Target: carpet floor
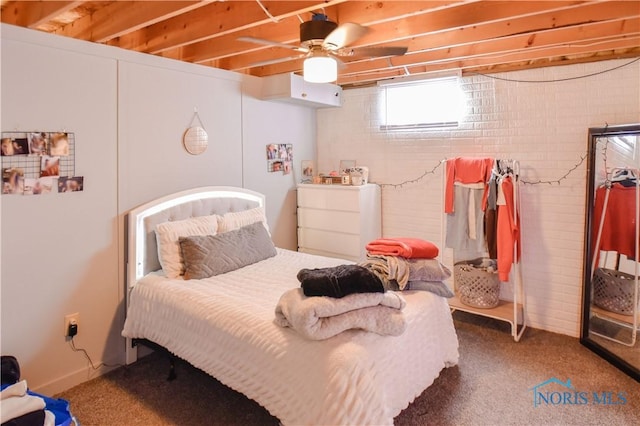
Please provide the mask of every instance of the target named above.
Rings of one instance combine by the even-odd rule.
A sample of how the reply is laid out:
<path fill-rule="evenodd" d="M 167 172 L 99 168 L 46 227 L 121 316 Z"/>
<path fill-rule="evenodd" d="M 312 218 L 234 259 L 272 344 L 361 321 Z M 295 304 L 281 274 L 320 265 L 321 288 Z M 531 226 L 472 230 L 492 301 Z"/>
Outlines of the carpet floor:
<path fill-rule="evenodd" d="M 640 383 L 620 371 L 579 343 L 578 339 L 534 329 L 527 329 L 519 342 L 514 342 L 507 323 L 456 311 L 454 318 L 459 340 L 460 360 L 458 365 L 442 371 L 436 381 L 395 418 L 395 425 L 636 425 L 640 416 Z M 184 362 L 176 363 L 177 380 L 167 381 L 169 363 L 166 358 L 154 353 L 127 367 L 121 367 L 55 396 L 70 401 L 71 410 L 81 425 L 278 425 L 278 421 L 259 405 Z"/>

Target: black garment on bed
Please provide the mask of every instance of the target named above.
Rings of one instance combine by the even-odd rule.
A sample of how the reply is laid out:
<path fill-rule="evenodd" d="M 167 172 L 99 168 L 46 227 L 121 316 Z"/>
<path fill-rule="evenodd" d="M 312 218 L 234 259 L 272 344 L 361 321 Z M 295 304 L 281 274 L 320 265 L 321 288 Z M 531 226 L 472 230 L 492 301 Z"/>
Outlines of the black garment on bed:
<path fill-rule="evenodd" d="M 307 269 L 302 269 L 298 272 L 297 277 L 300 282 L 305 296 L 327 296 L 337 298 L 341 298 L 352 293 L 381 292 L 385 291 L 381 280 L 367 268 L 357 265 L 339 265 L 334 267 Z"/>

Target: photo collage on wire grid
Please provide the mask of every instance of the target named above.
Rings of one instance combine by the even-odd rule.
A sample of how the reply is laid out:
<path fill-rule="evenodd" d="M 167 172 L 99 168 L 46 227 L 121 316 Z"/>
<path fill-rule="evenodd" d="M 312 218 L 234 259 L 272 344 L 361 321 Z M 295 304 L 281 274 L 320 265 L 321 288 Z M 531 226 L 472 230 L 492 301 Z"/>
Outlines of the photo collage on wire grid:
<path fill-rule="evenodd" d="M 293 153 L 293 144 L 266 144 L 266 150 L 268 166 L 268 172 L 281 172 L 285 175 L 291 173 L 292 169 Z"/>
<path fill-rule="evenodd" d="M 83 176 L 75 176 L 75 138 L 73 133 L 63 132 L 41 132 L 2 132 L 1 139 L 2 181 L 2 194 L 36 195 L 52 193 L 74 192 L 83 190 Z"/>

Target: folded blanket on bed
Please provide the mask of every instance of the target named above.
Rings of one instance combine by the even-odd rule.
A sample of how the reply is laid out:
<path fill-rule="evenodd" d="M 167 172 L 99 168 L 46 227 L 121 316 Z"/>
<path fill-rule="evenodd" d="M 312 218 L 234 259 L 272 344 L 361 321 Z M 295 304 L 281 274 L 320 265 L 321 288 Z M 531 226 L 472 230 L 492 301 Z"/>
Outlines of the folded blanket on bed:
<path fill-rule="evenodd" d="M 331 267 L 310 269 L 301 269 L 296 276 L 301 283 L 304 295 L 309 296 L 328 296 L 336 298 L 340 298 L 353 293 L 380 292 L 384 292 L 385 290 L 381 281 L 377 276 L 368 269 L 354 264 Z"/>
<path fill-rule="evenodd" d="M 366 245 L 366 249 L 370 254 L 379 255 L 399 256 L 406 258 L 417 258 L 432 259 L 437 257 L 439 253 L 438 247 L 430 241 L 414 238 L 409 238 L 401 237 L 399 238 L 382 238 L 371 241 Z"/>
<path fill-rule="evenodd" d="M 367 254 L 366 259 L 358 264 L 370 270 L 382 281 L 383 285 L 386 290 L 393 290 L 394 286 L 390 281 L 395 281 L 400 290 L 405 290 L 409 281 L 442 281 L 448 279 L 451 275 L 451 271 L 444 265 L 436 259 L 410 259 L 394 256 L 375 255 Z"/>
<path fill-rule="evenodd" d="M 407 303 L 400 294 L 394 292 L 374 293 L 354 293 L 341 298 L 321 297 L 314 296 L 310 297 L 305 296 L 301 288 L 287 290 L 280 298 L 275 311 L 276 316 L 275 323 L 283 327 L 290 327 L 305 337 L 312 340 L 323 340 L 334 336 L 344 331 L 352 329 L 359 329 L 383 335 L 401 335 L 406 328 L 406 320 L 402 310 Z"/>

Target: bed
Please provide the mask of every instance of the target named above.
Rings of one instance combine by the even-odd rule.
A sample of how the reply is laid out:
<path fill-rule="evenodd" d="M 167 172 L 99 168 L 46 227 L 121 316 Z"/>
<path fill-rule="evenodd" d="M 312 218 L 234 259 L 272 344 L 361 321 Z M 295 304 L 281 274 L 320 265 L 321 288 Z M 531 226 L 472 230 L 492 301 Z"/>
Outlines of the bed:
<path fill-rule="evenodd" d="M 137 348 L 131 343 L 135 339 L 145 339 L 165 349 L 263 406 L 284 425 L 317 424 L 387 425 L 438 377 L 441 370 L 458 363 L 458 342 L 447 300 L 428 291 L 402 291 L 406 328 L 399 335 L 382 335 L 368 331 L 353 329 L 343 331 L 332 337 L 315 340 L 304 337 L 294 329 L 276 324 L 275 309 L 284 293 L 301 286 L 296 274 L 303 268 L 329 268 L 353 262 L 276 248 L 274 256 L 210 277 L 186 280 L 182 277 L 170 278 L 163 268 L 163 241 L 159 252 L 156 231 L 161 235 L 160 224 L 175 224 L 195 217 L 204 220 L 211 216 L 232 219 L 236 228 L 245 226 L 246 218 L 250 216 L 268 229 L 264 213 L 265 196 L 256 192 L 236 187 L 203 187 L 172 194 L 149 202 L 130 211 L 127 218 L 127 268 L 126 317 L 122 335 L 127 339 L 126 352 L 127 364 L 137 361 Z M 221 224 L 216 231 L 221 235 L 226 229 Z"/>

